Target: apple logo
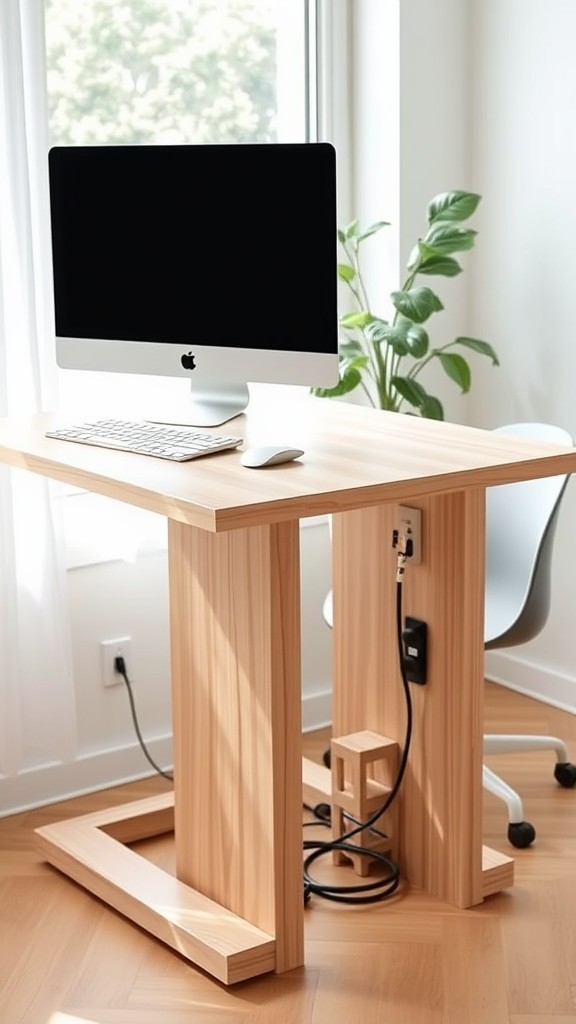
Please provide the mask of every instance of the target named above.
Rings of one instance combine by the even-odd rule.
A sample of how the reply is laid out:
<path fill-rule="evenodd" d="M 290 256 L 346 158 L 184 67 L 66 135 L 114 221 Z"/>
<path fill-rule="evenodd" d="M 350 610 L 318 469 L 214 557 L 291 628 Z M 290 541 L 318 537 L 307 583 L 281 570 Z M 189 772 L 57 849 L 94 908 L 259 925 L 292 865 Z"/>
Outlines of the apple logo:
<path fill-rule="evenodd" d="M 188 352 L 181 357 L 181 364 L 185 369 L 190 370 L 194 370 L 196 365 L 195 361 L 195 357 L 192 352 Z"/>

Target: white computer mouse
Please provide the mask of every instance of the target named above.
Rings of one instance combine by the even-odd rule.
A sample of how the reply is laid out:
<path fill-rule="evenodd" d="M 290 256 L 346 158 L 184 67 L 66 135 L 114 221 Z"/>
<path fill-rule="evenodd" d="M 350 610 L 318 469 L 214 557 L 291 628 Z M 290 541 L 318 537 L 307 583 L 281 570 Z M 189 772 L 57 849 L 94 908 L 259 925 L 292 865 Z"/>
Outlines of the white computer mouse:
<path fill-rule="evenodd" d="M 252 447 L 243 452 L 240 459 L 242 465 L 249 468 L 262 468 L 291 461 L 298 458 L 304 454 L 302 449 L 280 445 L 262 445 Z"/>

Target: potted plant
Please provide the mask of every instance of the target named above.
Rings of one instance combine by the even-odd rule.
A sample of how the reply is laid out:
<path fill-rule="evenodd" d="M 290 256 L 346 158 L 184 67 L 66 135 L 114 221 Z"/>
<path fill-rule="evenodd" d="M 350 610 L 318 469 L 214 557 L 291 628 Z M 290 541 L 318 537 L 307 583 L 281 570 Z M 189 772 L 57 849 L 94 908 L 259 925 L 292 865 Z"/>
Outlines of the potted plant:
<path fill-rule="evenodd" d="M 431 316 L 444 308 L 440 299 L 430 287 L 416 282 L 420 275 L 454 277 L 463 270 L 453 254 L 470 250 L 475 243 L 476 231 L 461 225 L 475 212 L 481 197 L 474 193 L 456 190 L 436 195 L 427 206 L 428 228 L 424 237 L 419 239 L 408 260 L 406 279 L 400 290 L 391 292 L 392 315 L 387 319 L 373 313 L 362 275 L 360 253 L 362 243 L 390 223 L 383 220 L 361 229 L 357 219 L 337 234 L 347 260 L 338 266 L 339 277 L 353 296 L 353 309 L 341 316 L 339 321 L 342 334 L 340 348 L 340 381 L 335 387 L 328 389 L 315 388 L 313 393 L 321 397 L 343 396 L 360 387 L 373 406 L 392 411 L 408 411 L 415 415 L 441 420 L 445 415 L 440 400 L 427 392 L 420 378 L 426 367 L 436 360 L 464 394 L 471 387 L 471 369 L 461 350 L 471 351 L 490 358 L 498 366 L 498 357 L 490 343 L 463 335 L 437 347 L 431 346 L 426 324 Z"/>

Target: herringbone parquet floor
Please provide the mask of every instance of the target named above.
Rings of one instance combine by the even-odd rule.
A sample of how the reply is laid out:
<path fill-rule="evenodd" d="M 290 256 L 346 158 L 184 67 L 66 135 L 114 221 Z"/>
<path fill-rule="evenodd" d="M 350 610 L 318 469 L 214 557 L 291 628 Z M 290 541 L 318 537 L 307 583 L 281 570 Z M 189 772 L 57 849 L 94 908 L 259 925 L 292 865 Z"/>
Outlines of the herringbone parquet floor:
<path fill-rule="evenodd" d="M 515 888 L 487 899 L 481 906 L 464 912 L 414 891 L 388 903 L 353 908 L 314 899 L 306 911 L 306 966 L 282 976 L 270 975 L 227 988 L 194 967 L 41 861 L 33 843 L 33 829 L 42 823 L 166 790 L 167 781 L 157 778 L 0 820 L 0 1024 L 331 1024 L 576 1024 L 576 790 L 563 790 L 553 781 L 550 754 L 527 754 L 490 760 L 524 796 L 526 815 L 537 826 L 538 839 L 532 848 L 516 852 Z M 532 731 L 558 734 L 567 740 L 576 759 L 576 717 L 490 684 L 486 688 L 486 731 Z M 494 798 L 485 795 L 485 842 L 508 853 L 505 810 Z M 305 754 L 318 759 L 326 745 L 327 733 L 304 736 Z M 169 865 L 171 853 L 168 839 L 148 841 L 150 856 Z"/>

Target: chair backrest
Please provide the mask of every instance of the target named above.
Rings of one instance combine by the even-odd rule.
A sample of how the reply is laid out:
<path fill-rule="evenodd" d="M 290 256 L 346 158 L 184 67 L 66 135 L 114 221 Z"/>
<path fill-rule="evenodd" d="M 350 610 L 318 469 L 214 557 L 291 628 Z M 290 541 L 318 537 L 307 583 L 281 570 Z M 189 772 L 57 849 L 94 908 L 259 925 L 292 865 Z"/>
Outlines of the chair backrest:
<path fill-rule="evenodd" d="M 485 649 L 515 646 L 527 642 L 539 633 L 547 621 L 550 608 L 551 568 L 554 535 L 561 501 L 570 475 L 562 475 L 488 488 L 486 512 L 486 562 Z M 550 424 L 526 422 L 501 426 L 496 432 L 569 446 L 575 443 L 570 434 L 562 428 Z"/>

